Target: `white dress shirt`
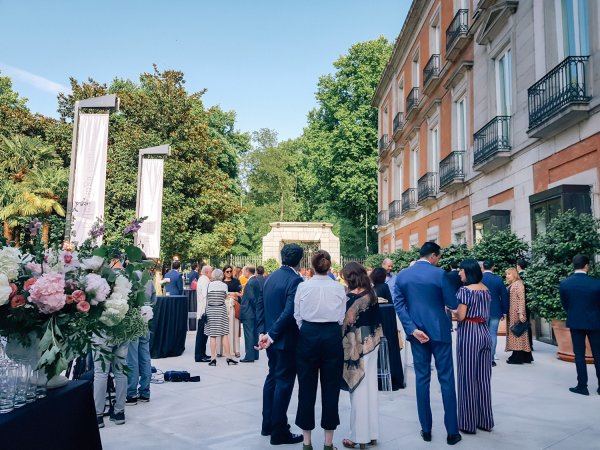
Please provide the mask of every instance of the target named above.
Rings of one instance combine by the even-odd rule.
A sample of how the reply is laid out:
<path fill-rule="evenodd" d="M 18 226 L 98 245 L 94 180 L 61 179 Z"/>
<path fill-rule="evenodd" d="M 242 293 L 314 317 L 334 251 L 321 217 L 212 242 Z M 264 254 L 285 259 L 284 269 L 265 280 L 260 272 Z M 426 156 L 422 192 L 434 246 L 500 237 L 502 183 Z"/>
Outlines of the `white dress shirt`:
<path fill-rule="evenodd" d="M 210 280 L 204 273 L 198 277 L 196 290 L 197 292 L 197 319 L 201 318 L 206 311 L 207 297 L 208 287 Z"/>
<path fill-rule="evenodd" d="M 303 321 L 324 323 L 327 322 L 337 322 L 341 325 L 344 320 L 346 309 L 346 294 L 343 286 L 338 282 L 325 275 L 314 275 L 310 280 L 299 284 L 296 293 L 294 301 L 294 317 L 300 329 Z"/>

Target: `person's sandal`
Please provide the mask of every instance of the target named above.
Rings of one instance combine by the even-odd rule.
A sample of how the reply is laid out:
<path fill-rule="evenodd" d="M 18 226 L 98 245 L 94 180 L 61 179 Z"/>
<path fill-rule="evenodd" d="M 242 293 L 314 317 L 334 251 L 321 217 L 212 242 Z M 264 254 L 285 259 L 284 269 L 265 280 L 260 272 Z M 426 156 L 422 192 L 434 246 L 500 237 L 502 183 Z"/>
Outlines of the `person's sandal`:
<path fill-rule="evenodd" d="M 333 444 L 331 445 L 324 445 L 323 449 L 326 450 L 337 450 L 337 446 L 336 448 Z"/>
<path fill-rule="evenodd" d="M 356 448 L 357 445 L 359 445 L 359 448 L 362 449 L 366 449 L 366 444 L 359 444 L 355 443 L 349 439 L 343 439 L 342 443 L 344 447 L 349 448 Z"/>
<path fill-rule="evenodd" d="M 303 450 L 313 450 L 313 448 L 312 444 L 303 444 Z"/>

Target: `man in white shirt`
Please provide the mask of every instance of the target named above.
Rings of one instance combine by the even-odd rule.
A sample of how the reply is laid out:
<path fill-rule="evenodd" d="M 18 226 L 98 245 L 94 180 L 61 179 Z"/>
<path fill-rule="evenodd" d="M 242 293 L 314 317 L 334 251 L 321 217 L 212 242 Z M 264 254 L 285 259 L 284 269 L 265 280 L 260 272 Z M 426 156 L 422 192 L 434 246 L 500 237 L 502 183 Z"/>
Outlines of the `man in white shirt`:
<path fill-rule="evenodd" d="M 209 362 L 211 358 L 206 353 L 207 337 L 204 332 L 204 329 L 206 321 L 206 310 L 208 286 L 212 275 L 213 267 L 206 265 L 201 268 L 201 273 L 197 281 L 197 320 L 198 318 L 195 351 L 195 362 Z"/>

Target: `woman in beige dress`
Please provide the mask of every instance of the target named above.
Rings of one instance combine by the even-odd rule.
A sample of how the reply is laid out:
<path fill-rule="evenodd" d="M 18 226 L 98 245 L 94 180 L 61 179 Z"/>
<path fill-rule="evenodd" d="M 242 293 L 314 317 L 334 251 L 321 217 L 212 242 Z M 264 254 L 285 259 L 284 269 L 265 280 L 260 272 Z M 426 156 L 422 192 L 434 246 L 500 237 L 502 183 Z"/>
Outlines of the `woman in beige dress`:
<path fill-rule="evenodd" d="M 509 297 L 510 301 L 509 306 L 506 346 L 506 351 L 513 351 L 512 355 L 507 360 L 507 364 L 516 364 L 531 363 L 533 359 L 531 351 L 532 351 L 529 341 L 529 331 L 525 331 L 521 336 L 516 336 L 510 329 L 519 322 L 526 322 L 525 297 L 525 287 L 515 268 L 510 268 L 506 270 L 506 279 L 509 284 Z"/>

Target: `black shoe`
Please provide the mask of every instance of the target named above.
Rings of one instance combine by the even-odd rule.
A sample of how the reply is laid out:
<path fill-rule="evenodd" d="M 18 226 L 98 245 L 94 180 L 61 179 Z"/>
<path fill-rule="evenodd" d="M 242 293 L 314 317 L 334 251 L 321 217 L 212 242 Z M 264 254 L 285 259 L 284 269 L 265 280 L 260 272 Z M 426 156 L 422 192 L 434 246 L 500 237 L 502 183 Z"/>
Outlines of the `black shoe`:
<path fill-rule="evenodd" d="M 450 445 L 454 445 L 461 441 L 462 440 L 462 436 L 460 434 L 457 434 L 453 435 L 448 435 L 447 438 L 447 444 Z"/>
<path fill-rule="evenodd" d="M 140 395 L 138 398 L 139 403 L 140 402 L 145 402 L 143 403 L 150 402 L 150 397 L 148 397 Z"/>
<path fill-rule="evenodd" d="M 210 362 L 211 360 L 212 359 L 208 356 L 205 356 L 201 358 L 198 362 Z"/>
<path fill-rule="evenodd" d="M 98 416 L 97 417 L 97 424 L 98 428 L 104 428 L 105 426 L 104 422 L 103 417 L 102 415 Z"/>
<path fill-rule="evenodd" d="M 126 399 L 126 403 L 125 404 L 129 406 L 136 405 L 137 405 L 138 399 L 137 397 L 129 397 L 129 395 Z"/>
<path fill-rule="evenodd" d="M 246 359 L 242 359 L 238 362 L 247 363 L 252 363 L 255 361 L 253 360 Z"/>
<path fill-rule="evenodd" d="M 216 359 L 214 359 L 212 360 L 207 364 L 210 366 L 216 366 Z"/>
<path fill-rule="evenodd" d="M 509 360 L 505 361 L 508 363 L 506 364 L 522 365 L 523 363 L 521 362 L 513 361 L 509 359 Z"/>
<path fill-rule="evenodd" d="M 217 354 L 217 357 L 221 357 L 224 355 L 220 354 Z"/>
<path fill-rule="evenodd" d="M 125 416 L 124 411 L 122 411 L 118 413 L 111 413 L 110 418 L 111 421 L 118 425 L 121 425 L 125 423 Z"/>
<path fill-rule="evenodd" d="M 589 396 L 589 392 L 587 387 L 583 387 L 575 386 L 577 387 L 569 388 L 569 391 L 574 393 L 583 395 L 588 396 Z"/>
<path fill-rule="evenodd" d="M 422 438 L 425 442 L 430 442 L 432 438 L 431 432 L 426 432 L 422 430 L 421 431 L 420 433 Z"/>
<path fill-rule="evenodd" d="M 497 365 L 495 361 L 492 361 L 492 367 L 496 367 Z"/>
<path fill-rule="evenodd" d="M 238 361 L 228 358 L 226 360 L 228 367 L 230 364 L 237 365 L 238 363 Z"/>
<path fill-rule="evenodd" d="M 270 444 L 273 445 L 277 445 L 294 444 L 299 443 L 303 441 L 303 436 L 300 434 L 289 433 L 288 435 L 280 438 L 275 438 L 271 435 Z"/>

